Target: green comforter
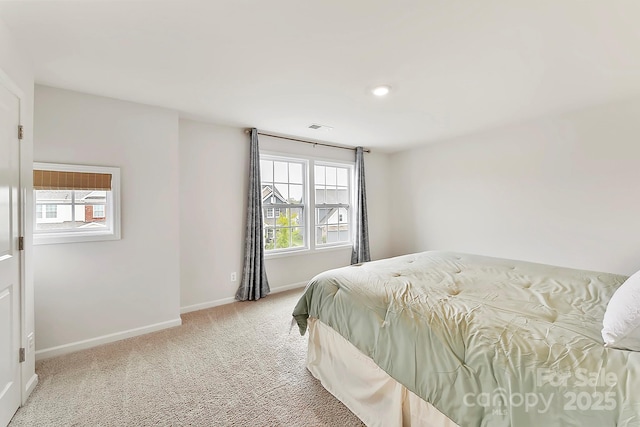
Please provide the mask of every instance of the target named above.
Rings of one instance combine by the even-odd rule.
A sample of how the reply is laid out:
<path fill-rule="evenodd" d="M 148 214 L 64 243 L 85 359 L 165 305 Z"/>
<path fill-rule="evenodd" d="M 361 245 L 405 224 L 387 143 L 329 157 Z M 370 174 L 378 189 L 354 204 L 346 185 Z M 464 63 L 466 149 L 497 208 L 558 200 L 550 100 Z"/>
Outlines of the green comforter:
<path fill-rule="evenodd" d="M 314 317 L 331 327 L 371 358 L 387 373 L 461 426 L 640 426 L 640 353 L 604 348 L 600 332 L 607 303 L 626 276 L 570 269 L 530 263 L 448 252 L 426 252 L 327 271 L 317 276 L 309 283 L 293 314 L 304 335 L 308 317 Z"/>

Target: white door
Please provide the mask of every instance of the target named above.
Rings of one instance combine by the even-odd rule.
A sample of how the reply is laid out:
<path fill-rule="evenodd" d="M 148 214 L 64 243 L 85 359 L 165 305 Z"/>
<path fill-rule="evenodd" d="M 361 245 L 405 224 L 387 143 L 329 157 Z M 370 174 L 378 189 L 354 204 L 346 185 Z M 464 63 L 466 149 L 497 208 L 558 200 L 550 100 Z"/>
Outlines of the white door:
<path fill-rule="evenodd" d="M 20 330 L 20 260 L 18 244 L 19 230 L 18 188 L 19 182 L 19 142 L 18 137 L 19 115 L 19 99 L 5 87 L 0 84 L 0 426 L 6 426 L 20 405 L 20 365 L 19 360 Z"/>

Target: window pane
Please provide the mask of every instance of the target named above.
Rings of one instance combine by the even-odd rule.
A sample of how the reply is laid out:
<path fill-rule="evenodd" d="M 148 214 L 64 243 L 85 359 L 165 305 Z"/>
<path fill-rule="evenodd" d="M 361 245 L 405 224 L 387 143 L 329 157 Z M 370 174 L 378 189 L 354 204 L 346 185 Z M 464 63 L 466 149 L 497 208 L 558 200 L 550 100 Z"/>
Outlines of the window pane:
<path fill-rule="evenodd" d="M 109 192 L 105 191 L 69 190 L 35 190 L 36 202 L 36 231 L 82 231 L 103 230 L 107 228 L 107 196 Z"/>
<path fill-rule="evenodd" d="M 265 241 L 265 249 L 274 249 L 275 245 L 275 231 L 273 227 L 265 227 L 264 231 Z"/>
<path fill-rule="evenodd" d="M 261 179 L 263 183 L 268 182 L 273 182 L 273 162 L 268 160 L 262 160 L 260 161 L 261 175 Z"/>
<path fill-rule="evenodd" d="M 330 244 L 335 243 L 348 242 L 350 239 L 349 230 L 349 226 L 346 224 L 329 224 L 329 225 L 321 227 L 323 235 L 322 238 L 322 243 Z M 322 244 L 319 241 L 318 244 Z"/>
<path fill-rule="evenodd" d="M 327 243 L 327 227 L 325 226 L 319 226 L 317 227 L 316 228 L 316 244 L 319 245 Z"/>
<path fill-rule="evenodd" d="M 327 228 L 326 239 L 326 243 L 335 243 L 339 242 L 339 230 L 337 225 L 328 225 Z"/>
<path fill-rule="evenodd" d="M 338 211 L 338 222 L 342 224 L 344 223 L 348 223 L 349 221 L 348 213 L 347 209 L 343 208 L 339 208 Z"/>
<path fill-rule="evenodd" d="M 37 203 L 44 204 L 57 204 L 72 203 L 72 191 L 68 190 L 36 190 L 36 199 Z"/>
<path fill-rule="evenodd" d="M 276 200 L 272 203 L 288 203 L 289 196 L 288 185 L 286 184 L 275 184 L 275 188 L 276 190 L 274 194 Z"/>
<path fill-rule="evenodd" d="M 316 204 L 321 204 L 326 203 L 325 191 L 324 186 L 317 186 L 316 184 L 315 196 L 316 194 L 315 200 Z"/>
<path fill-rule="evenodd" d="M 338 187 L 337 191 L 337 195 L 338 203 L 347 204 L 349 204 L 349 193 L 348 188 L 344 187 Z"/>
<path fill-rule="evenodd" d="M 302 225 L 303 223 L 303 215 L 302 208 L 293 208 L 291 209 L 290 210 L 290 224 L 291 226 L 295 226 Z"/>
<path fill-rule="evenodd" d="M 275 232 L 275 248 L 277 249 L 281 249 L 290 247 L 290 235 L 288 227 L 283 229 L 276 229 Z"/>
<path fill-rule="evenodd" d="M 348 170 L 345 168 L 338 168 L 337 171 L 337 184 L 340 186 L 348 186 Z"/>
<path fill-rule="evenodd" d="M 288 164 L 285 162 L 274 161 L 274 182 L 279 182 L 284 183 L 288 182 Z"/>
<path fill-rule="evenodd" d="M 337 184 L 336 179 L 336 168 L 334 167 L 326 167 L 326 184 L 329 185 L 333 185 L 335 186 Z"/>
<path fill-rule="evenodd" d="M 303 185 L 293 184 L 292 183 L 289 187 L 289 199 L 291 203 L 300 204 L 302 204 L 303 196 Z"/>
<path fill-rule="evenodd" d="M 330 209 L 328 216 L 327 224 L 338 224 L 339 221 L 338 220 L 339 218 L 338 209 L 332 208 L 334 209 Z"/>
<path fill-rule="evenodd" d="M 316 223 L 319 225 L 326 224 L 330 214 L 331 210 L 332 209 L 324 208 L 317 208 L 316 211 Z"/>
<path fill-rule="evenodd" d="M 326 203 L 328 203 L 333 204 L 338 203 L 337 190 L 334 186 L 333 188 L 327 188 L 326 193 Z"/>
<path fill-rule="evenodd" d="M 290 225 L 289 222 L 289 209 L 283 208 L 282 209 L 278 209 L 278 214 L 275 221 L 276 221 L 276 226 L 279 227 L 285 227 Z"/>
<path fill-rule="evenodd" d="M 344 242 L 348 242 L 350 239 L 349 227 L 346 225 L 340 227 L 339 236 L 339 240 Z"/>
<path fill-rule="evenodd" d="M 300 227 L 294 227 L 296 228 L 292 228 L 292 247 L 300 247 L 304 246 L 304 229 Z"/>
<path fill-rule="evenodd" d="M 303 172 L 302 164 L 298 163 L 290 163 L 289 166 L 289 182 L 291 183 L 298 184 L 302 184 L 303 182 L 303 175 L 302 170 Z"/>
<path fill-rule="evenodd" d="M 43 215 L 36 218 L 36 231 L 49 230 L 61 230 L 74 228 L 73 217 L 73 206 L 70 204 L 49 204 L 45 205 L 42 205 Z"/>
<path fill-rule="evenodd" d="M 323 166 L 315 166 L 315 176 L 314 176 L 316 185 L 317 184 L 324 185 L 325 183 L 325 167 Z"/>

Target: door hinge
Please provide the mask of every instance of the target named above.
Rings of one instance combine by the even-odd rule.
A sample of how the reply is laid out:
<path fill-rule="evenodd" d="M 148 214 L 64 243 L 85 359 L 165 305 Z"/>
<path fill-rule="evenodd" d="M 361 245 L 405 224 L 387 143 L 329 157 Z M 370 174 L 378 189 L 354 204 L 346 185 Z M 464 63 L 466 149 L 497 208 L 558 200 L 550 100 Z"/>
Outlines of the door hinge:
<path fill-rule="evenodd" d="M 24 249 L 24 237 L 22 236 L 21 235 L 18 239 L 18 249 L 19 251 L 23 251 Z"/>
<path fill-rule="evenodd" d="M 23 125 L 19 125 L 18 128 L 18 139 L 21 140 L 24 138 L 24 129 Z"/>
<path fill-rule="evenodd" d="M 25 348 L 20 348 L 19 353 L 19 363 L 21 363 L 25 362 L 26 358 L 26 355 Z"/>

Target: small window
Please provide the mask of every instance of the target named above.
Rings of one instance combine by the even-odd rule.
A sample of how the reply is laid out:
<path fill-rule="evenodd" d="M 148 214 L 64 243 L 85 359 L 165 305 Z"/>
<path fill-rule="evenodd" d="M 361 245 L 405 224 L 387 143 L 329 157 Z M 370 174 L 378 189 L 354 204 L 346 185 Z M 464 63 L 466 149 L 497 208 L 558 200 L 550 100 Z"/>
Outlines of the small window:
<path fill-rule="evenodd" d="M 115 240 L 120 238 L 119 184 L 119 168 L 92 166 L 34 163 L 34 201 L 35 205 L 34 244 L 67 243 L 89 241 Z"/>

